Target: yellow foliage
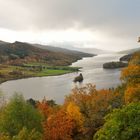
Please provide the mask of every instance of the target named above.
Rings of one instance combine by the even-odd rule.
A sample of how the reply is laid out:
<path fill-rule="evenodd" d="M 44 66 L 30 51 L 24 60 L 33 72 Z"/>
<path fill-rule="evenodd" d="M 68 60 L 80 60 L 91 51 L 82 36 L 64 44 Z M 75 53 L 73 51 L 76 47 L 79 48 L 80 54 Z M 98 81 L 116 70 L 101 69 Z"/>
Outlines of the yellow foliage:
<path fill-rule="evenodd" d="M 79 126 L 79 131 L 81 131 L 81 129 L 83 126 L 84 119 L 80 111 L 80 109 L 75 103 L 71 102 L 70 102 L 67 107 L 67 112 L 68 114 L 72 119 L 73 120 L 75 121 L 75 124 L 78 128 Z"/>

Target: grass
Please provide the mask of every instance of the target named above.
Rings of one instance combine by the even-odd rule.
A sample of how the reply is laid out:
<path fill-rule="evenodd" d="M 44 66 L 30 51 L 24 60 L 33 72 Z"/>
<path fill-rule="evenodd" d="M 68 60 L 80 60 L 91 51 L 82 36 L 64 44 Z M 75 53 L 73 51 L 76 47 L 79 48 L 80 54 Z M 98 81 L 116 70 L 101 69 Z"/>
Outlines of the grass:
<path fill-rule="evenodd" d="M 51 69 L 46 69 L 48 70 L 44 70 L 40 72 L 36 73 L 36 76 L 49 76 L 60 75 L 72 72 L 74 71 L 68 70 L 63 70 L 59 69 L 61 70 Z"/>

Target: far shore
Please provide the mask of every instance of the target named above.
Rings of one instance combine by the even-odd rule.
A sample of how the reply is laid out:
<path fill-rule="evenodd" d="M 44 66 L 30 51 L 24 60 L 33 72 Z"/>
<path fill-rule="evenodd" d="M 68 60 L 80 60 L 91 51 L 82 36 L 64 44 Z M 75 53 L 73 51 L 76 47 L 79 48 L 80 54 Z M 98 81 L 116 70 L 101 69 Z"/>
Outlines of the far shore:
<path fill-rule="evenodd" d="M 29 64 L 25 66 L 16 66 L 4 65 L 0 65 L 0 84 L 1 84 L 8 81 L 21 79 L 37 77 L 41 77 L 54 76 L 62 75 L 70 73 L 77 72 L 80 70 L 80 67 L 61 66 L 46 66 L 45 68 L 45 65 L 37 65 Z"/>
<path fill-rule="evenodd" d="M 46 75 L 39 76 L 35 76 L 23 77 L 10 79 L 6 79 L 2 81 L 0 81 L 0 84 L 2 84 L 6 82 L 11 81 L 23 79 L 35 78 L 39 77 L 43 77 L 54 76 L 58 76 L 67 74 L 72 73 L 79 72 L 81 70 L 76 70 L 78 71 L 70 71 L 72 72 L 68 71 L 70 72 L 65 72 L 60 74 Z M 79 69 L 80 69 L 80 68 L 79 67 Z"/>

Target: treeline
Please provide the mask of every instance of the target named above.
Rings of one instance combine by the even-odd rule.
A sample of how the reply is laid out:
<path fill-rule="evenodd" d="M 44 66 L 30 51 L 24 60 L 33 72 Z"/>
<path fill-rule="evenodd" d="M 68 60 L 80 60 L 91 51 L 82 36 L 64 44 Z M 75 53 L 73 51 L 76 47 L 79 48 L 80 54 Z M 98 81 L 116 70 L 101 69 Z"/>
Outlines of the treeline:
<path fill-rule="evenodd" d="M 79 88 L 77 87 L 72 90 L 71 94 L 66 97 L 63 105 L 58 105 L 53 101 L 48 101 L 44 98 L 42 101 L 38 101 L 30 100 L 26 101 L 21 95 L 16 94 L 7 102 L 1 97 L 0 122 L 0 140 L 139 140 L 140 138 L 140 53 L 135 53 L 130 62 L 129 63 L 128 67 L 123 69 L 121 76 L 122 84 L 115 89 L 107 89 L 97 90 L 95 86 L 91 84 L 88 84 L 83 87 Z"/>

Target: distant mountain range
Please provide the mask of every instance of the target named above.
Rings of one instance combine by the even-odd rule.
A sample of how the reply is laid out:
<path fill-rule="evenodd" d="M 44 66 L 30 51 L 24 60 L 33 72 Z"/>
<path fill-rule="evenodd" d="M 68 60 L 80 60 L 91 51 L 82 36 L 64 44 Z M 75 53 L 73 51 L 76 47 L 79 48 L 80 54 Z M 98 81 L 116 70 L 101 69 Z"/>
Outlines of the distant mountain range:
<path fill-rule="evenodd" d="M 49 45 L 34 44 L 32 44 L 33 46 L 43 49 L 57 53 L 63 53 L 71 55 L 78 55 L 82 57 L 86 57 L 90 55 L 94 56 L 95 55 L 97 54 L 95 53 L 90 53 L 89 51 L 89 53 L 81 51 L 77 49 L 73 50 L 59 47 L 57 47 Z"/>
<path fill-rule="evenodd" d="M 78 48 L 77 50 L 88 53 L 97 54 L 105 54 L 114 53 L 111 51 L 103 50 L 95 48 Z"/>
<path fill-rule="evenodd" d="M 0 45 L 5 44 L 9 43 L 8 42 L 2 41 L 0 39 Z"/>
<path fill-rule="evenodd" d="M 12 43 L 4 42 L 5 41 L 0 41 L 0 63 L 11 63 L 9 64 L 18 63 L 35 62 L 44 62 L 50 65 L 69 65 L 73 62 L 82 58 L 83 57 L 90 57 L 95 55 L 87 53 L 65 49 L 49 46 L 45 46 L 37 44 L 33 44 L 21 42 L 15 41 L 17 42 Z"/>
<path fill-rule="evenodd" d="M 118 53 L 127 54 L 125 55 L 119 59 L 121 60 L 119 61 L 130 61 L 130 59 L 131 59 L 133 54 L 137 52 L 140 52 L 140 48 L 136 48 L 134 49 L 130 49 L 118 52 Z"/>
<path fill-rule="evenodd" d="M 88 48 L 80 47 L 80 45 L 77 45 L 77 47 L 72 45 L 73 44 L 67 43 L 55 43 L 52 45 L 47 45 L 33 44 L 36 45 L 38 47 L 45 49 L 47 49 L 53 51 L 59 52 L 60 51 L 66 52 L 71 50 L 73 52 L 77 51 L 87 53 L 94 54 L 98 54 L 96 55 L 101 54 L 113 53 L 115 52 L 104 50 L 103 50 L 95 48 Z"/>
<path fill-rule="evenodd" d="M 127 54 L 131 54 L 135 52 L 140 51 L 140 46 L 139 48 L 131 49 L 126 50 L 118 52 L 118 53 Z"/>

